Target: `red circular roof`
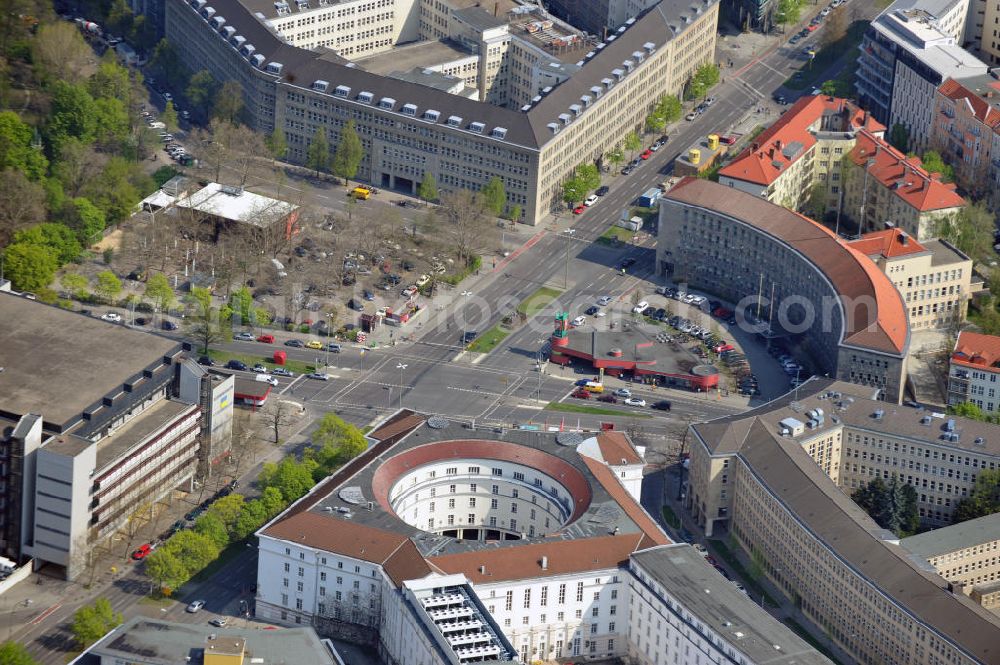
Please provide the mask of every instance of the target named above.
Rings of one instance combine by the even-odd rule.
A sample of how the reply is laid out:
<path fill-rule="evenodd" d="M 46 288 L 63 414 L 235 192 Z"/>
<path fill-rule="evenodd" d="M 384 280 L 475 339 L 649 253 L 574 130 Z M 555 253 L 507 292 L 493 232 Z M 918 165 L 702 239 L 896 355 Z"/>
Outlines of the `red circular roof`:
<path fill-rule="evenodd" d="M 430 463 L 450 460 L 475 459 L 494 460 L 512 463 L 538 470 L 562 485 L 572 496 L 574 508 L 569 521 L 575 521 L 588 508 L 592 498 L 592 494 L 589 482 L 578 469 L 566 461 L 537 449 L 501 441 L 473 440 L 452 440 L 422 445 L 402 452 L 388 459 L 376 470 L 372 482 L 372 490 L 375 498 L 384 509 L 395 514 L 388 500 L 389 491 L 396 480 L 406 473 Z"/>

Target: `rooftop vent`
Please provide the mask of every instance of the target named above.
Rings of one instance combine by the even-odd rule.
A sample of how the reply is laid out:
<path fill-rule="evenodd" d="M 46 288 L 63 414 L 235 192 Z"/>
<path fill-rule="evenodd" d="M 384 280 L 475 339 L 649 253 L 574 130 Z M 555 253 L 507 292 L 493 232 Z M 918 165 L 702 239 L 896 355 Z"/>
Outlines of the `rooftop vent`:
<path fill-rule="evenodd" d="M 346 97 L 350 95 L 351 89 L 350 87 L 342 85 L 338 85 L 334 91 L 334 95 L 340 97 Z"/>
<path fill-rule="evenodd" d="M 275 2 L 274 5 L 277 14 L 280 16 L 286 15 L 290 13 L 290 8 L 287 2 L 281 1 L 279 2 Z"/>
<path fill-rule="evenodd" d="M 603 78 L 602 77 L 601 82 L 604 86 L 606 90 L 610 90 L 613 86 L 614 84 L 614 80 L 610 78 Z"/>
<path fill-rule="evenodd" d="M 369 104 L 373 103 L 374 97 L 373 93 L 366 91 L 360 91 L 357 96 L 357 100 L 362 103 Z"/>
<path fill-rule="evenodd" d="M 923 425 L 928 426 L 930 425 L 932 421 L 932 417 L 928 415 L 924 415 L 926 416 L 921 417 L 920 422 Z"/>
<path fill-rule="evenodd" d="M 417 105 L 410 103 L 406 103 L 401 108 L 401 112 L 406 115 L 415 117 L 417 112 Z"/>
<path fill-rule="evenodd" d="M 248 58 L 254 54 L 256 50 L 254 45 L 248 43 L 244 45 L 241 51 Z"/>
<path fill-rule="evenodd" d="M 633 70 L 635 66 L 635 62 L 631 60 L 626 60 L 621 64 L 625 67 L 626 71 L 630 72 L 633 71 Z"/>
<path fill-rule="evenodd" d="M 232 45 L 238 49 L 246 42 L 246 38 L 241 35 L 235 35 L 230 41 Z"/>
<path fill-rule="evenodd" d="M 226 25 L 221 28 L 220 33 L 227 41 L 230 41 L 236 31 L 235 27 L 228 25 Z"/>
<path fill-rule="evenodd" d="M 316 80 L 312 85 L 312 89 L 321 92 L 326 92 L 329 86 L 329 82 L 322 80 Z"/>
<path fill-rule="evenodd" d="M 882 420 L 882 419 L 884 415 L 884 410 L 882 409 L 876 409 L 872 415 L 872 417 L 876 420 Z"/>
<path fill-rule="evenodd" d="M 379 108 L 392 110 L 394 108 L 396 101 L 395 99 L 387 97 L 382 97 L 378 103 Z"/>
<path fill-rule="evenodd" d="M 974 440 L 974 444 L 978 446 L 982 446 L 986 443 L 983 437 L 976 437 Z"/>
<path fill-rule="evenodd" d="M 462 117 L 451 115 L 447 120 L 448 126 L 453 127 L 460 127 L 462 123 Z"/>
<path fill-rule="evenodd" d="M 271 62 L 267 64 L 266 71 L 273 74 L 281 74 L 283 69 L 283 64 L 279 62 Z"/>
<path fill-rule="evenodd" d="M 595 99 L 601 97 L 603 93 L 603 89 L 599 86 L 592 86 L 590 89 L 591 93 L 593 94 Z"/>
<path fill-rule="evenodd" d="M 945 424 L 945 431 L 950 432 L 955 431 L 955 421 L 953 418 L 947 420 Z"/>
<path fill-rule="evenodd" d="M 485 124 L 481 122 L 475 121 L 469 124 L 468 130 L 472 132 L 482 134 L 485 128 Z"/>
<path fill-rule="evenodd" d="M 432 122 L 438 122 L 440 115 L 440 111 L 429 109 L 424 111 L 423 118 L 426 120 Z"/>
<path fill-rule="evenodd" d="M 504 139 L 507 133 L 507 129 L 503 127 L 494 127 L 491 133 L 491 137 L 498 139 Z"/>

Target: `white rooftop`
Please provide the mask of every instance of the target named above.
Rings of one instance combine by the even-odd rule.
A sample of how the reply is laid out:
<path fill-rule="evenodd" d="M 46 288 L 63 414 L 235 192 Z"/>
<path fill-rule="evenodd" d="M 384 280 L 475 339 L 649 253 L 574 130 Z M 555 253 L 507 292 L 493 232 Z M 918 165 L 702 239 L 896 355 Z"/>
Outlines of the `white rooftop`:
<path fill-rule="evenodd" d="M 247 191 L 241 188 L 222 185 L 218 183 L 210 183 L 202 189 L 176 201 L 178 207 L 191 208 L 210 215 L 229 220 L 265 227 L 277 222 L 296 210 L 298 206 L 290 203 Z"/>
<path fill-rule="evenodd" d="M 987 73 L 988 65 L 963 49 L 951 36 L 944 33 L 931 22 L 924 19 L 911 18 L 907 21 L 898 11 L 885 11 L 872 22 L 872 27 L 880 33 L 909 52 L 916 58 L 941 76 L 942 80 L 949 78 L 959 78 Z"/>

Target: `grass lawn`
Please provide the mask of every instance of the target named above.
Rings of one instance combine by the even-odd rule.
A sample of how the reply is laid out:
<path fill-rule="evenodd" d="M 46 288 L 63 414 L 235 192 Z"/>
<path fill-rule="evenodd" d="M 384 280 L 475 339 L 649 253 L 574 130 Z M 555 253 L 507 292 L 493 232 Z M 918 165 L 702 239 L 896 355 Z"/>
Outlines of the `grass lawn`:
<path fill-rule="evenodd" d="M 627 243 L 631 241 L 635 233 L 619 226 L 613 225 L 606 230 L 597 240 L 603 244 L 610 244 L 616 241 Z"/>
<path fill-rule="evenodd" d="M 745 583 L 752 598 L 759 602 L 759 599 L 763 596 L 765 602 L 773 607 L 778 607 L 779 603 L 765 591 L 749 573 L 735 555 L 728 547 L 724 541 L 714 539 L 709 541 L 714 548 L 716 553 L 730 566 Z"/>
<path fill-rule="evenodd" d="M 231 359 L 239 360 L 251 367 L 255 364 L 260 363 L 272 370 L 280 365 L 273 362 L 271 355 L 260 355 L 235 353 L 210 349 L 209 356 L 222 366 Z M 286 360 L 284 367 L 297 375 L 313 372 L 313 364 L 294 360 Z M 318 350 L 316 352 L 321 359 L 325 357 L 325 352 Z M 332 359 L 337 354 L 330 354 Z"/>
<path fill-rule="evenodd" d="M 510 333 L 502 328 L 498 323 L 483 333 L 467 346 L 467 350 L 479 353 L 488 353 L 506 338 Z"/>
<path fill-rule="evenodd" d="M 675 529 L 680 529 L 681 525 L 680 520 L 670 506 L 664 505 L 662 508 L 662 514 L 665 522 L 671 527 Z"/>
<path fill-rule="evenodd" d="M 839 665 L 839 661 L 834 658 L 833 654 L 798 623 L 794 619 L 786 618 L 781 621 L 800 637 L 833 662 Z"/>
<path fill-rule="evenodd" d="M 596 415 L 625 416 L 636 418 L 650 418 L 651 416 L 647 414 L 637 414 L 616 410 L 573 403 L 551 402 L 546 405 L 545 409 L 555 411 Z"/>
<path fill-rule="evenodd" d="M 851 65 L 857 58 L 857 49 L 861 42 L 868 23 L 858 21 L 850 25 L 844 37 L 818 50 L 811 64 L 800 69 L 801 77 L 797 79 L 791 77 L 784 82 L 784 86 L 793 90 L 803 90 L 818 87 L 824 82 L 817 78 L 840 57 L 845 57 L 848 64 L 846 68 L 853 75 Z"/>
<path fill-rule="evenodd" d="M 517 311 L 530 317 L 543 309 L 552 301 L 562 294 L 561 290 L 548 287 L 541 287 L 521 302 L 517 307 Z"/>

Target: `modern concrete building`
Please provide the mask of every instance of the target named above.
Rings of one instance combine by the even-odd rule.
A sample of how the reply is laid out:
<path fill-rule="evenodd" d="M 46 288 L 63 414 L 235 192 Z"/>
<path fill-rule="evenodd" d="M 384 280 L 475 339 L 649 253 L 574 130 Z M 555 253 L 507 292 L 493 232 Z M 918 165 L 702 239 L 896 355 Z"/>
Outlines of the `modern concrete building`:
<path fill-rule="evenodd" d="M 215 468 L 227 458 L 231 450 L 235 401 L 235 376 L 231 374 L 216 372 L 196 363 L 193 359 L 187 359 L 178 365 L 178 398 L 185 402 L 199 405 L 202 415 L 201 443 L 198 456 L 199 470 L 199 477 L 207 478 L 212 475 Z"/>
<path fill-rule="evenodd" d="M 879 231 L 890 225 L 903 231 L 920 242 L 928 241 L 938 236 L 941 222 L 951 222 L 967 203 L 956 191 L 955 185 L 943 183 L 938 175 L 929 173 L 923 168 L 918 157 L 908 157 L 877 136 L 862 131 L 858 133 L 854 148 L 847 154 L 842 175 L 842 218 L 852 220 L 862 232 Z"/>
<path fill-rule="evenodd" d="M 882 400 L 898 403 L 902 400 L 910 336 L 905 304 L 892 282 L 870 259 L 812 220 L 756 196 L 708 181 L 686 177 L 660 199 L 660 215 L 656 271 L 737 305 L 737 317 L 753 309 L 763 321 L 753 323 L 763 332 L 770 328 L 771 334 L 795 336 L 803 354 L 810 356 L 820 372 L 879 390 Z"/>
<path fill-rule="evenodd" d="M 71 579 L 89 564 L 89 554 L 134 519 L 143 519 L 176 489 L 195 477 L 203 419 L 198 403 L 180 400 L 176 393 L 177 367 L 185 351 L 180 342 L 7 294 L 0 294 L 0 335 L 4 340 L 4 367 L 0 375 L 0 417 L 5 425 L 0 440 L 0 473 L 3 477 L 2 554 L 21 563 L 33 557 L 36 567 L 49 563 L 63 568 Z M 212 441 L 216 450 L 228 450 L 228 436 L 224 424 Z M 224 409 L 215 409 L 213 423 L 225 420 Z"/>
<path fill-rule="evenodd" d="M 662 95 L 678 95 L 697 67 L 713 60 L 719 4 L 712 0 L 665 0 L 630 17 L 603 41 L 574 32 L 533 5 L 495 4 L 492 12 L 464 3 L 354 0 L 330 5 L 249 0 L 165 0 L 166 38 L 185 47 L 177 52 L 191 70 L 207 69 L 217 80 L 236 80 L 243 88 L 246 118 L 251 127 L 270 134 L 276 126 L 285 133 L 290 161 L 303 163 L 316 132 L 323 131 L 334 147 L 347 120 L 354 121 L 365 151 L 356 177 L 380 187 L 415 192 L 425 173 L 432 173 L 441 191 L 478 190 L 496 175 L 504 181 L 509 206 L 520 206 L 525 222 L 534 224 L 562 205 L 561 184 L 581 162 L 597 162 L 630 131 L 641 128 L 648 113 Z M 441 76 L 462 79 L 462 88 L 476 88 L 477 100 L 449 92 L 455 85 L 440 86 Z M 408 46 L 394 59 L 393 48 L 412 41 L 424 47 Z M 374 72 L 359 57 L 387 54 L 370 62 Z"/>
<path fill-rule="evenodd" d="M 1000 581 L 1000 514 L 994 514 L 900 539 L 900 547 L 932 565 L 940 575 L 956 586 L 961 586 L 964 593 L 979 599 L 989 599 L 992 593 L 989 589 Z"/>
<path fill-rule="evenodd" d="M 632 596 L 636 592 L 658 609 L 666 601 L 662 587 L 651 597 L 652 585 L 667 585 L 663 567 L 651 563 L 636 581 L 629 563 L 630 555 L 671 543 L 636 500 L 643 463 L 639 452 L 622 434 L 473 430 L 403 410 L 378 425 L 369 436 L 371 447 L 258 532 L 259 542 L 257 616 L 286 625 L 313 624 L 321 634 L 341 636 L 372 644 L 390 665 L 458 665 L 486 661 L 587 660 L 657 652 L 650 662 L 670 662 L 686 648 L 673 643 L 654 646 L 637 629 Z M 750 603 L 740 609 L 740 620 L 755 631 L 772 631 L 775 641 L 810 662 L 826 662 Z M 681 591 L 669 611 L 693 623 L 711 624 L 737 592 L 731 585 L 724 594 L 687 605 Z M 683 563 L 688 575 L 714 587 L 727 584 L 706 564 L 686 556 Z M 724 630 L 735 662 L 794 662 L 756 659 L 763 654 Z M 700 644 L 710 632 L 685 633 L 686 645 Z"/>
<path fill-rule="evenodd" d="M 944 161 L 953 167 L 957 183 L 977 198 L 985 198 L 994 210 L 1000 209 L 1000 120 L 1000 82 L 995 73 L 957 80 L 949 79 L 939 86 L 935 94 L 931 146 L 941 154 Z"/>
<path fill-rule="evenodd" d="M 72 661 L 71 665 L 99 665 L 107 663 L 127 663 L 131 665 L 161 665 L 177 663 L 189 663 L 193 665 L 281 665 L 292 663 L 315 665 L 344 665 L 329 641 L 321 640 L 311 627 L 294 628 L 272 631 L 262 631 L 257 628 L 225 628 L 170 622 L 138 616 L 130 619 L 105 636 Z"/>
<path fill-rule="evenodd" d="M 818 95 L 801 97 L 772 125 L 761 134 L 731 162 L 719 170 L 719 183 L 754 195 L 793 210 L 801 209 L 809 200 L 814 185 L 821 183 L 826 189 L 825 197 L 827 210 L 835 210 L 839 207 L 843 157 L 853 150 L 858 132 L 867 131 L 872 137 L 883 137 L 885 127 L 848 100 Z"/>
<path fill-rule="evenodd" d="M 986 413 L 991 414 L 1000 411 L 1000 337 L 967 331 L 962 331 L 958 337 L 950 359 L 948 383 L 948 405 L 955 405 L 967 402 L 974 404 Z"/>
<path fill-rule="evenodd" d="M 878 527 L 847 495 L 859 482 L 896 475 L 917 489 L 922 519 L 930 525 L 950 522 L 947 500 L 955 500 L 972 485 L 976 472 L 1000 463 L 1000 430 L 995 426 L 878 402 L 870 388 L 814 377 L 797 391 L 751 411 L 693 426 L 686 506 L 710 536 L 729 535 L 760 564 L 763 573 L 856 662 L 896 664 L 993 663 L 1000 638 L 1000 620 L 898 545 L 898 537 Z"/>
<path fill-rule="evenodd" d="M 934 329 L 941 330 L 952 330 L 965 320 L 968 303 L 972 294 L 982 290 L 983 283 L 973 275 L 972 259 L 944 240 L 929 240 L 922 243 L 915 241 L 907 232 L 894 228 L 865 234 L 848 245 L 869 257 L 893 283 L 904 299 L 907 308 L 910 330 L 915 331 Z"/>
<path fill-rule="evenodd" d="M 874 19 L 865 35 L 859 54 L 856 85 L 860 105 L 871 112 L 880 122 L 890 128 L 897 124 L 906 129 L 909 138 L 907 150 L 921 153 L 929 148 L 935 90 L 948 78 L 960 78 L 987 73 L 988 66 L 961 47 L 965 29 L 965 19 L 969 5 L 967 0 L 946 1 L 938 0 L 897 0 Z"/>

